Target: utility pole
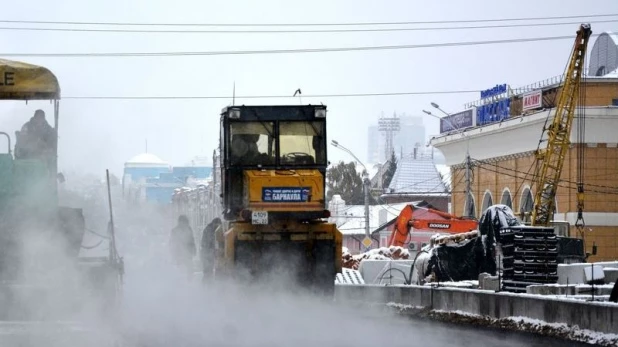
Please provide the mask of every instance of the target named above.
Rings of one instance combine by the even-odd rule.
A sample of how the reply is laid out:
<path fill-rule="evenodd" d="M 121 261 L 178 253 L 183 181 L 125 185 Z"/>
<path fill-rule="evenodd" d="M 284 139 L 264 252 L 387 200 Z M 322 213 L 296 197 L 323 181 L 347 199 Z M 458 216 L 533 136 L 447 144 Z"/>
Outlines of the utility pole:
<path fill-rule="evenodd" d="M 465 177 L 466 181 L 465 194 L 465 202 L 469 201 L 471 192 L 471 162 L 470 158 L 469 151 L 467 151 L 466 156 L 466 166 Z M 471 217 L 470 214 L 470 210 L 469 206 L 465 203 L 466 209 L 465 213 L 467 217 Z"/>
<path fill-rule="evenodd" d="M 365 224 L 365 234 L 367 238 L 370 238 L 369 212 L 369 205 L 370 185 L 370 181 L 368 177 L 368 173 L 365 171 L 364 176 L 363 174 L 364 180 L 364 192 Z M 368 251 L 370 247 L 367 247 Z"/>

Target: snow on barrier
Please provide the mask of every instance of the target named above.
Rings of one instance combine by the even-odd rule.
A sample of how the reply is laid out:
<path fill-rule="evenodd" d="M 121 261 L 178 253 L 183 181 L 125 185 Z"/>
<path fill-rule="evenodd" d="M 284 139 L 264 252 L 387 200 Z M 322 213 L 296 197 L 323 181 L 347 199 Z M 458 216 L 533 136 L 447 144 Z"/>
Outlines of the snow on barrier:
<path fill-rule="evenodd" d="M 399 305 L 412 308 L 421 308 L 435 311 L 460 312 L 490 319 L 504 319 L 516 317 L 525 317 L 545 322 L 549 324 L 555 323 L 565 325 L 576 330 L 586 330 L 614 335 L 607 335 L 618 343 L 618 304 L 607 302 L 591 302 L 545 297 L 540 295 L 520 294 L 468 289 L 421 286 L 337 285 L 335 292 L 336 300 L 342 302 L 359 302 L 367 304 L 382 304 Z"/>

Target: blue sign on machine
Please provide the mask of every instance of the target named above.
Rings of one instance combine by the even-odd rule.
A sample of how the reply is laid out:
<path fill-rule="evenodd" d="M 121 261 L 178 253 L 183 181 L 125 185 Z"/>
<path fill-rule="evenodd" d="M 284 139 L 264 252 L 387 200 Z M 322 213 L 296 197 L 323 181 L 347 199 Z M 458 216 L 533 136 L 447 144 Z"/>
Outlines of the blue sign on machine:
<path fill-rule="evenodd" d="M 310 191 L 310 187 L 263 187 L 262 192 L 262 201 L 267 202 L 304 202 L 308 201 Z"/>

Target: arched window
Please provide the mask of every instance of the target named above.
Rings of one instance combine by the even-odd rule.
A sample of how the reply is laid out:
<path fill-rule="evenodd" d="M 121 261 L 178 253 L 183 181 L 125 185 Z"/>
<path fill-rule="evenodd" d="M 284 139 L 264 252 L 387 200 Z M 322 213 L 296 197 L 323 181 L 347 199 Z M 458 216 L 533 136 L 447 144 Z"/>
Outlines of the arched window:
<path fill-rule="evenodd" d="M 520 208 L 519 210 L 521 218 L 526 222 L 529 222 L 533 208 L 534 204 L 534 200 L 529 187 L 526 187 L 523 191 L 520 200 Z"/>
<path fill-rule="evenodd" d="M 508 188 L 505 188 L 502 195 L 500 204 L 505 205 L 512 209 L 513 209 L 512 203 L 512 199 L 510 191 L 509 192 Z"/>
<path fill-rule="evenodd" d="M 554 208 L 553 212 L 554 214 L 558 213 L 558 207 L 557 209 L 558 203 L 557 197 L 556 196 L 554 203 Z"/>
<path fill-rule="evenodd" d="M 486 191 L 483 198 L 482 209 L 481 213 L 485 213 L 485 212 L 489 207 L 493 205 L 493 201 L 492 196 L 490 191 Z"/>
<path fill-rule="evenodd" d="M 464 216 L 475 217 L 476 217 L 476 210 L 475 203 L 473 195 L 469 193 L 464 206 Z"/>

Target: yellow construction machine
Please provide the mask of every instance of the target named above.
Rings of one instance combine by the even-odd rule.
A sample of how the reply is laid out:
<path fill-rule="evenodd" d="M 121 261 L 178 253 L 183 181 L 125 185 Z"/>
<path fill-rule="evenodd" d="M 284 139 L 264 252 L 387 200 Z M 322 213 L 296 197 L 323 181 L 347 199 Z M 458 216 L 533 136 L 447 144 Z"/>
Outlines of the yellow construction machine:
<path fill-rule="evenodd" d="M 226 107 L 222 110 L 220 121 L 220 165 L 221 177 L 220 188 L 222 223 L 217 230 L 215 273 L 217 277 L 221 276 L 254 281 L 270 280 L 296 285 L 313 293 L 332 295 L 336 276 L 341 270 L 342 235 L 335 225 L 325 221 L 331 215 L 326 208 L 325 191 L 325 181 L 327 165 L 326 146 L 326 106 L 320 105 L 274 106 L 243 106 Z"/>

